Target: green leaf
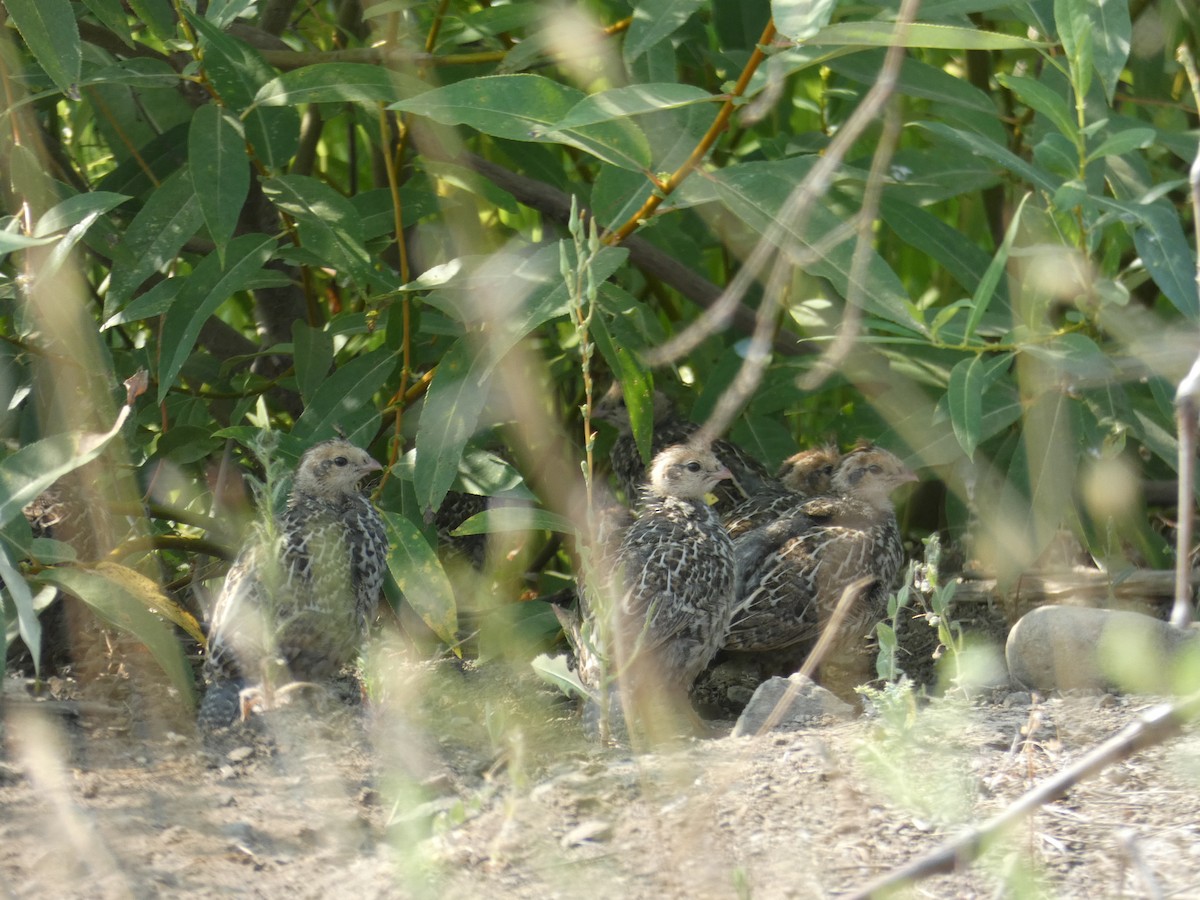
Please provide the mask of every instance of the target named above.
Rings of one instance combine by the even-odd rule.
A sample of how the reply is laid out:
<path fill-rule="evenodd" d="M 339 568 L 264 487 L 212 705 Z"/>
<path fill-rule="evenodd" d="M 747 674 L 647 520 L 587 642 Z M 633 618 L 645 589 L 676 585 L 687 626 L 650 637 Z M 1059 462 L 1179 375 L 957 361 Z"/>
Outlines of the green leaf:
<path fill-rule="evenodd" d="M 18 233 L 6 231 L 0 231 L 0 254 L 6 254 L 37 246 L 42 246 L 53 243 L 59 238 L 52 236 L 38 238 L 28 236 Z"/>
<path fill-rule="evenodd" d="M 214 24 L 184 9 L 189 21 L 203 39 L 203 64 L 205 72 L 228 109 L 242 114 L 245 137 L 261 163 L 270 173 L 282 170 L 297 150 L 299 142 L 299 114 L 291 107 L 263 107 L 254 105 L 254 99 L 261 88 L 274 79 L 276 74 L 257 50 L 219 30 Z"/>
<path fill-rule="evenodd" d="M 380 413 L 373 401 L 374 394 L 382 387 L 397 365 L 399 359 L 389 348 L 382 348 L 357 356 L 328 374 L 318 386 L 304 412 L 296 422 L 291 433 L 316 441 L 333 436 L 339 427 L 348 440 L 361 446 L 370 443 L 378 430 Z"/>
<path fill-rule="evenodd" d="M 465 337 L 452 344 L 439 362 L 422 410 L 416 440 L 416 462 L 414 468 L 414 488 L 422 510 L 437 510 L 455 479 L 466 442 L 474 432 L 487 398 L 487 387 L 480 378 L 477 363 Z"/>
<path fill-rule="evenodd" d="M 237 227 L 239 217 L 250 188 L 250 168 L 240 125 L 215 104 L 206 104 L 195 111 L 189 132 L 188 145 L 189 170 L 194 191 L 209 233 L 222 257 Z"/>
<path fill-rule="evenodd" d="M 163 402 L 192 350 L 203 325 L 228 298 L 244 288 L 271 258 L 276 246 L 276 239 L 262 234 L 250 234 L 237 237 L 230 242 L 223 262 L 215 252 L 208 255 L 195 267 L 163 321 L 161 337 L 161 358 L 159 366 L 157 402 Z"/>
<path fill-rule="evenodd" d="M 486 134 L 518 141 L 555 141 L 574 146 L 621 167 L 643 169 L 650 166 L 650 151 L 644 135 L 631 122 L 607 121 L 595 125 L 557 130 L 557 122 L 586 96 L 581 92 L 542 76 L 526 74 L 472 77 L 392 104 L 388 107 L 433 119 L 447 125 L 466 125 Z"/>
<path fill-rule="evenodd" d="M 362 222 L 350 201 L 327 185 L 310 176 L 289 175 L 272 178 L 263 182 L 263 190 L 276 206 L 296 218 L 302 245 L 333 268 L 350 276 L 364 291 L 374 285 L 386 290 L 390 287 L 375 270 L 363 238 Z"/>
<path fill-rule="evenodd" d="M 0 600 L 7 596 L 12 604 L 16 615 L 18 631 L 32 658 L 36 674 L 40 675 L 41 641 L 42 630 L 35 606 L 35 600 L 24 578 L 8 556 L 6 548 L 0 542 Z M 0 621 L 0 625 L 5 626 L 0 637 L 0 645 L 7 646 L 7 621 Z M 6 604 L 0 603 L 0 612 Z"/>
<path fill-rule="evenodd" d="M 978 285 L 989 265 L 989 257 L 975 242 L 958 230 L 946 224 L 923 208 L 894 198 L 885 193 L 881 199 L 880 212 L 883 219 L 897 237 L 929 256 L 945 268 L 950 275 L 965 289 L 969 290 Z M 999 288 L 1006 299 L 1008 293 L 1001 283 Z"/>
<path fill-rule="evenodd" d="M 833 11 L 836 5 L 836 0 L 771 0 L 772 18 L 779 33 L 798 43 L 803 43 L 828 25 Z"/>
<path fill-rule="evenodd" d="M 679 29 L 704 4 L 704 0 L 642 0 L 634 5 L 633 18 L 624 42 L 623 54 L 627 66 Z"/>
<path fill-rule="evenodd" d="M 862 21 L 838 23 L 824 27 L 806 42 L 811 46 L 895 46 L 955 50 L 1025 50 L 1045 48 L 1050 44 L 1010 35 L 962 27 L 927 24 L 912 24 L 900 35 L 896 25 L 886 22 Z"/>
<path fill-rule="evenodd" d="M 534 672 L 544 681 L 568 696 L 573 696 L 583 699 L 587 699 L 592 697 L 591 693 L 583 684 L 576 673 L 568 666 L 567 657 L 562 654 L 553 656 L 543 653 L 532 659 L 530 664 Z"/>
<path fill-rule="evenodd" d="M 138 21 L 147 25 L 156 38 L 162 41 L 169 41 L 175 37 L 177 21 L 171 6 L 170 0 L 127 0 L 130 9 L 136 16 Z"/>
<path fill-rule="evenodd" d="M 980 356 L 976 355 L 960 361 L 951 371 L 947 391 L 947 401 L 954 433 L 967 458 L 972 461 L 979 440 L 982 416 L 982 377 L 983 364 Z"/>
<path fill-rule="evenodd" d="M 121 0 L 83 0 L 84 6 L 100 21 L 102 25 L 115 35 L 128 47 L 134 47 L 134 39 L 129 24 L 126 12 L 122 7 Z"/>
<path fill-rule="evenodd" d="M 1068 59 L 1073 88 L 1079 96 L 1086 97 L 1093 72 L 1094 47 L 1091 21 L 1088 14 L 1088 7 L 1093 0 L 1053 0 L 1055 24 L 1061 43 Z"/>
<path fill-rule="evenodd" d="M 95 191 L 76 195 L 62 201 L 43 214 L 34 229 L 34 235 L 39 238 L 94 221 L 96 217 L 113 209 L 131 198 L 127 195 L 102 191 Z"/>
<path fill-rule="evenodd" d="M 1200 302 L 1197 297 L 1196 266 L 1193 249 L 1184 233 L 1179 217 L 1168 207 L 1155 204 L 1141 208 L 1140 217 L 1143 224 L 1133 230 L 1135 248 L 1155 283 L 1176 309 L 1189 319 L 1195 322 L 1200 316 Z"/>
<path fill-rule="evenodd" d="M 1095 0 L 1087 8 L 1094 26 L 1094 65 L 1104 88 L 1107 100 L 1111 104 L 1122 73 L 1126 65 L 1131 49 L 1132 27 L 1127 0 Z"/>
<path fill-rule="evenodd" d="M 1128 128 L 1110 135 L 1097 147 L 1088 154 L 1087 163 L 1104 157 L 1114 155 L 1122 155 L 1131 151 L 1152 146 L 1155 142 L 1158 132 L 1152 128 Z"/>
<path fill-rule="evenodd" d="M 123 309 L 111 316 L 101 325 L 100 330 L 104 331 L 121 324 L 142 320 L 163 314 L 168 310 L 187 280 L 182 277 L 165 278 L 143 294 L 133 300 Z"/>
<path fill-rule="evenodd" d="M 191 181 L 186 172 L 182 171 L 171 176 L 149 198 L 128 228 L 119 247 L 120 252 L 112 270 L 108 292 L 105 298 L 105 314 L 110 316 L 126 304 L 133 293 L 151 274 L 158 271 L 176 256 L 186 241 L 193 237 L 203 221 L 203 215 Z"/>
<path fill-rule="evenodd" d="M 451 585 L 435 552 L 416 525 L 403 516 L 384 510 L 383 515 L 387 528 L 390 546 L 387 563 L 389 570 L 410 606 L 442 641 L 452 646 L 457 644 L 457 613 L 455 596 Z"/>
<path fill-rule="evenodd" d="M 334 350 L 332 334 L 323 329 L 313 328 L 303 321 L 297 320 L 292 325 L 293 351 L 293 360 L 296 373 L 297 387 L 306 406 L 311 404 L 314 395 L 324 381 L 329 377 L 333 363 Z"/>
<path fill-rule="evenodd" d="M 99 616 L 112 625 L 132 635 L 145 645 L 190 708 L 194 704 L 193 674 L 181 647 L 168 625 L 153 613 L 163 613 L 162 602 L 174 606 L 151 582 L 131 570 L 125 569 L 126 576 L 114 570 L 125 568 L 111 564 L 104 568 L 89 568 L 70 566 L 58 566 L 43 571 L 33 578 L 39 583 L 55 586 L 85 603 Z M 157 598 L 148 595 L 148 584 Z M 193 619 L 192 624 L 197 635 L 199 631 Z M 177 608 L 176 613 L 187 615 Z"/>
<path fill-rule="evenodd" d="M 122 407 L 112 428 L 105 433 L 75 431 L 52 436 L 24 446 L 0 461 L 0 527 L 4 526 L 10 519 L 20 514 L 23 507 L 65 475 L 97 458 L 120 429 L 130 414 L 131 407 L 127 405 Z"/>
<path fill-rule="evenodd" d="M 482 511 L 470 517 L 453 530 L 453 536 L 462 536 L 504 532 L 553 531 L 573 535 L 577 530 L 575 524 L 565 517 L 551 511 L 528 506 L 501 506 Z"/>
<path fill-rule="evenodd" d="M 556 123 L 554 130 L 571 129 L 663 110 L 678 108 L 698 103 L 712 102 L 721 99 L 697 87 L 683 84 L 662 83 L 658 84 L 643 84 L 607 90 L 586 97 L 573 106 L 563 118 Z"/>
<path fill-rule="evenodd" d="M 1006 270 L 1007 262 L 1014 241 L 1018 232 L 1021 215 L 1030 194 L 1025 194 L 1013 215 L 1001 246 L 993 258 L 972 296 L 972 307 L 964 333 L 964 343 L 969 342 L 973 337 L 996 292 L 997 287 Z"/>
<path fill-rule="evenodd" d="M 1060 93 L 1031 77 L 998 73 L 995 78 L 1003 86 L 1012 91 L 1022 103 L 1049 119 L 1058 131 L 1074 143 L 1078 137 L 1079 129 L 1078 123 L 1066 100 Z"/>
<path fill-rule="evenodd" d="M 1059 187 L 1059 180 L 1043 170 L 1030 164 L 1000 144 L 981 135 L 948 126 L 939 122 L 921 122 L 915 123 L 929 131 L 961 145 L 973 153 L 992 160 L 1049 195 Z"/>
<path fill-rule="evenodd" d="M 288 71 L 263 85 L 256 93 L 252 103 L 259 106 L 290 106 L 306 103 L 331 102 L 350 102 L 368 104 L 393 102 L 400 98 L 407 99 L 429 90 L 430 84 L 381 66 L 358 63 L 322 63 Z"/>
<path fill-rule="evenodd" d="M 909 299 L 902 282 L 878 253 L 868 247 L 869 260 L 863 282 L 852 285 L 850 280 L 855 242 L 853 232 L 848 232 L 845 240 L 834 246 L 825 246 L 829 234 L 845 227 L 845 223 L 820 204 L 812 204 L 806 222 L 798 223 L 785 207 L 794 190 L 807 174 L 815 160 L 802 158 L 770 162 L 745 163 L 713 173 L 709 178 L 717 188 L 722 203 L 760 235 L 769 236 L 811 274 L 829 279 L 841 296 L 858 296 L 867 311 L 907 328 L 923 327 L 913 321 L 908 312 Z"/>
<path fill-rule="evenodd" d="M 76 20 L 69 0 L 4 0 L 8 12 L 36 60 L 58 88 L 68 95 L 74 94 L 79 80 L 82 62 L 82 46 Z"/>

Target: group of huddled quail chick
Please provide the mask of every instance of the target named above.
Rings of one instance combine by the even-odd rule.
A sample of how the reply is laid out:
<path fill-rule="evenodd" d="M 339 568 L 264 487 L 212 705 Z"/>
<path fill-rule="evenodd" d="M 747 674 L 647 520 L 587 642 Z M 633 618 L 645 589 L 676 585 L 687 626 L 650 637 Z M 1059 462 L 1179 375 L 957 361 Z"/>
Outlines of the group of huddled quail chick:
<path fill-rule="evenodd" d="M 830 630 L 829 657 L 849 661 L 855 677 L 860 676 L 869 633 L 885 613 L 887 598 L 904 557 L 890 493 L 917 478 L 892 452 L 864 444 L 843 455 L 835 446 L 802 451 L 785 461 L 774 478 L 730 442 L 718 441 L 706 447 L 686 442 L 696 428 L 656 414 L 653 462 L 644 472 L 633 524 L 626 530 L 615 559 L 619 578 L 610 587 L 610 674 L 634 699 L 650 678 L 678 699 L 721 651 L 762 653 L 790 648 L 809 650 L 826 629 Z M 619 429 L 611 463 L 623 490 L 640 462 L 619 408 L 605 413 Z M 713 490 L 720 482 L 732 482 L 737 492 Z M 705 499 L 710 493 L 719 499 L 711 508 Z"/>
<path fill-rule="evenodd" d="M 635 514 L 609 549 L 606 616 L 588 604 L 589 591 L 579 592 L 584 629 L 572 633 L 581 674 L 599 675 L 585 664 L 601 640 L 612 685 L 636 705 L 652 694 L 684 709 L 691 686 L 720 651 L 762 652 L 813 643 L 838 612 L 843 645 L 855 646 L 881 616 L 903 554 L 889 493 L 915 477 L 891 452 L 869 445 L 842 454 L 831 446 L 796 453 L 771 477 L 759 463 L 726 440 L 702 446 L 690 441 L 697 427 L 669 416 L 664 405 L 656 417 L 653 461 L 644 468 L 619 403 L 600 411 L 619 427 L 612 463 L 621 488 L 635 503 Z M 364 480 L 382 467 L 365 451 L 339 438 L 314 445 L 300 459 L 286 512 L 241 553 L 228 573 L 211 618 L 204 672 L 209 685 L 198 716 L 202 730 L 211 732 L 245 718 L 253 707 L 268 707 L 296 685 L 326 682 L 357 655 L 378 608 L 388 549 L 383 520 L 362 487 Z"/>

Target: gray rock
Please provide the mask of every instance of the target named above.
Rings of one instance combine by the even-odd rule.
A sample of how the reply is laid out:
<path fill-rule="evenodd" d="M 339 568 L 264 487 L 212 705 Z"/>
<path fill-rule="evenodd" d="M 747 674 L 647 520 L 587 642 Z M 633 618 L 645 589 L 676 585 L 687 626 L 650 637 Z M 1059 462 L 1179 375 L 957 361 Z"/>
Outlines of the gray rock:
<path fill-rule="evenodd" d="M 1030 690 L 1118 690 L 1153 693 L 1168 692 L 1170 688 L 1172 661 L 1185 646 L 1198 647 L 1195 631 L 1181 631 L 1160 620 L 1143 614 L 1126 611 L 1050 605 L 1038 608 L 1023 616 L 1011 630 L 1007 641 L 1005 655 L 1011 677 L 1017 685 Z"/>
<path fill-rule="evenodd" d="M 760 684 L 739 718 L 732 733 L 734 737 L 758 734 L 769 721 L 774 720 L 769 730 L 779 732 L 796 731 L 817 724 L 824 718 L 850 719 L 854 714 L 853 708 L 808 678 L 797 673 L 786 678 L 774 677 Z M 777 715 L 775 710 L 783 704 Z"/>

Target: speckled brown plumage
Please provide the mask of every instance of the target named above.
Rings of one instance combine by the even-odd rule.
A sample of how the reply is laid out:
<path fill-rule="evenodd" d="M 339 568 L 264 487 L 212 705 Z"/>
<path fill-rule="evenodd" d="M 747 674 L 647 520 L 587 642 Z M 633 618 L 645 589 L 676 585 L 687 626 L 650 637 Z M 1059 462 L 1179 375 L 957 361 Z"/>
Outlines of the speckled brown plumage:
<path fill-rule="evenodd" d="M 794 509 L 803 498 L 830 493 L 832 489 L 832 476 L 841 456 L 836 446 L 829 444 L 796 453 L 781 464 L 774 481 L 727 513 L 724 519 L 725 527 L 734 538 L 777 519 Z"/>
<path fill-rule="evenodd" d="M 313 446 L 300 460 L 286 511 L 275 524 L 273 541 L 257 540 L 244 550 L 228 573 L 213 612 L 204 671 L 210 684 L 200 711 L 201 727 L 226 726 L 238 716 L 241 688 L 275 677 L 265 670 L 281 665 L 284 671 L 277 674 L 281 681 L 316 681 L 330 677 L 355 657 L 375 616 L 384 577 L 388 546 L 382 518 L 360 487 L 364 478 L 382 467 L 370 455 L 343 440 L 336 439 Z"/>
<path fill-rule="evenodd" d="M 632 430 L 627 406 L 619 385 L 614 385 L 596 405 L 595 418 L 611 423 L 618 432 L 610 453 L 610 465 L 620 491 L 632 502 L 637 496 L 639 488 L 648 478 L 649 472 L 640 455 Z M 729 510 L 767 486 L 772 480 L 765 466 L 731 441 L 719 439 L 710 443 L 711 450 L 730 473 L 730 477 L 714 489 L 718 510 Z M 652 458 L 668 447 L 689 442 L 699 430 L 699 426 L 680 417 L 667 397 L 656 391 L 653 398 L 653 425 L 651 451 Z"/>
<path fill-rule="evenodd" d="M 626 531 L 617 552 L 617 566 L 623 577 L 619 593 L 617 623 L 618 657 L 626 667 L 634 657 L 650 657 L 657 677 L 670 689 L 686 692 L 718 650 L 732 615 L 734 570 L 731 540 L 703 496 L 730 474 L 710 450 L 683 445 L 666 448 L 652 462 L 650 478 L 640 494 L 637 518 Z"/>
<path fill-rule="evenodd" d="M 804 499 L 774 520 L 739 534 L 734 543 L 739 567 L 737 608 L 726 643 L 726 649 L 748 651 L 775 650 L 815 640 L 838 604 L 845 588 L 864 576 L 872 581 L 848 612 L 839 632 L 852 642 L 865 635 L 886 610 L 886 599 L 903 559 L 903 550 L 889 494 L 897 487 L 917 478 L 893 453 L 867 445 L 845 455 L 836 466 L 831 483 L 834 492 Z"/>

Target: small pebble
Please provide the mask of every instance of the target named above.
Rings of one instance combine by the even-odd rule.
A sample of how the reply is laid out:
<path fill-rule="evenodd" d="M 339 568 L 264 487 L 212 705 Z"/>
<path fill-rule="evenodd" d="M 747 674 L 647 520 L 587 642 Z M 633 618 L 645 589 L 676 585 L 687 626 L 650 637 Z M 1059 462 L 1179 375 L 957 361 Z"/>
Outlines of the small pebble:
<path fill-rule="evenodd" d="M 227 759 L 234 764 L 242 762 L 248 759 L 254 755 L 254 748 L 247 746 L 242 746 L 232 750 L 227 753 Z"/>
<path fill-rule="evenodd" d="M 601 820 L 587 820 L 577 825 L 564 835 L 560 842 L 562 847 L 567 848 L 590 842 L 602 842 L 611 839 L 613 832 L 612 823 Z"/>

